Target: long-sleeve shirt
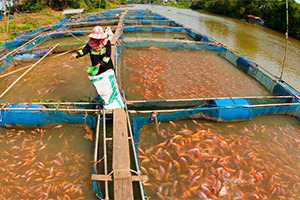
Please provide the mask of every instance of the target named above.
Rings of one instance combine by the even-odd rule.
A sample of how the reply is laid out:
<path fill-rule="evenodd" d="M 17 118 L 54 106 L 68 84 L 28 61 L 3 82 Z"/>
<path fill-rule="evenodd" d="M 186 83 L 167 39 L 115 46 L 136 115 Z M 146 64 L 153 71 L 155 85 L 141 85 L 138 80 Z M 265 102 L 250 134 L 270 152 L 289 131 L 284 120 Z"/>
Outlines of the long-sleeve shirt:
<path fill-rule="evenodd" d="M 88 53 L 90 53 L 90 57 L 92 64 L 92 66 L 95 66 L 100 63 L 101 65 L 97 74 L 98 75 L 104 72 L 109 69 L 113 69 L 113 65 L 110 55 L 111 57 L 111 42 L 108 40 L 107 44 L 101 49 L 97 51 L 93 50 L 88 43 L 83 49 L 78 51 L 76 57 L 78 58 L 83 56 L 87 54 Z"/>

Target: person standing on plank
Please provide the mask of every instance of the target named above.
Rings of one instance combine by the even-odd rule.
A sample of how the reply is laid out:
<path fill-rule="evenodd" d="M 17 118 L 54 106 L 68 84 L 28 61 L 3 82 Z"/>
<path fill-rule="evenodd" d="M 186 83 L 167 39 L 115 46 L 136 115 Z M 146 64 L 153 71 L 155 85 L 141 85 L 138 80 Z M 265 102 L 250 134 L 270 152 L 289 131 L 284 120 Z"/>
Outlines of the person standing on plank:
<path fill-rule="evenodd" d="M 111 57 L 111 42 L 107 39 L 107 35 L 99 25 L 93 28 L 92 34 L 88 35 L 89 39 L 88 43 L 87 43 L 83 49 L 78 51 L 76 54 L 72 54 L 70 58 L 72 59 L 79 58 L 89 53 L 92 64 L 93 67 L 88 69 L 89 77 L 90 81 L 92 82 L 101 98 L 103 103 L 104 108 L 107 109 L 124 108 L 124 104 L 121 97 L 118 87 L 114 71 L 113 64 Z"/>

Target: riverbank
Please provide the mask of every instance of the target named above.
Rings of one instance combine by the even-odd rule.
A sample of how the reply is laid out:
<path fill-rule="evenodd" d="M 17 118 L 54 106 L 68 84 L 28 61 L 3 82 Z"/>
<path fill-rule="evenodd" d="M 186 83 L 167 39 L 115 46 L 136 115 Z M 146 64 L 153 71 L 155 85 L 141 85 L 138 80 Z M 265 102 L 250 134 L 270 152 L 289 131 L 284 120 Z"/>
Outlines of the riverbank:
<path fill-rule="evenodd" d="M 44 26 L 50 25 L 61 20 L 62 19 L 66 17 L 62 15 L 62 11 L 56 11 L 49 8 L 45 8 L 44 10 L 38 12 L 32 13 L 16 13 L 12 15 L 10 20 L 6 15 L 0 22 L 0 45 L 2 45 L 7 42 L 13 40 L 16 36 L 16 34 L 26 31 L 28 31 L 36 29 L 41 27 Z M 99 9 L 96 9 L 91 12 L 87 12 L 90 13 L 94 13 L 99 12 Z M 114 8 L 115 6 L 110 7 L 112 8 L 101 9 L 101 12 L 102 11 Z"/>
<path fill-rule="evenodd" d="M 63 12 L 59 11 L 55 11 L 48 8 L 47 8 L 42 11 L 34 13 L 17 13 L 13 14 L 9 20 L 7 16 L 1 21 L 0 22 L 0 39 L 1 37 L 0 45 L 4 44 L 4 43 L 13 39 L 14 39 L 16 34 L 21 32 L 26 31 L 33 29 L 40 28 L 38 27 L 49 25 L 58 21 L 64 17 L 60 14 Z"/>

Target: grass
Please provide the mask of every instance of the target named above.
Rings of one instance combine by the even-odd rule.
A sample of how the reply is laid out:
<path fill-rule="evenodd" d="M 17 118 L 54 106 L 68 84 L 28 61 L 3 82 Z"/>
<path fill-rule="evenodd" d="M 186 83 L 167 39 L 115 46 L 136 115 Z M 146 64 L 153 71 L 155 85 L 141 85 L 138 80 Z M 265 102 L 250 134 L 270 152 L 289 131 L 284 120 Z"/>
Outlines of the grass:
<path fill-rule="evenodd" d="M 34 24 L 31 22 L 27 22 L 23 25 L 11 24 L 9 26 L 9 31 L 13 33 L 21 31 L 23 31 L 27 30 L 32 29 L 37 26 L 39 26 L 39 24 Z"/>
<path fill-rule="evenodd" d="M 50 25 L 56 22 L 61 21 L 59 20 L 65 17 L 60 14 L 63 12 L 59 11 L 55 11 L 48 8 L 43 9 L 45 10 L 35 13 L 19 13 L 11 17 L 13 18 L 9 20 L 9 24 L 8 33 L 7 30 L 7 17 L 0 21 L 0 45 L 3 45 L 4 43 L 9 41 L 15 38 L 17 34 L 26 31 L 39 28 L 42 26 Z M 110 9 L 116 6 L 118 6 L 113 3 L 109 3 L 107 7 L 108 8 L 102 9 L 100 11 L 101 11 Z M 93 10 L 89 12 L 99 12 L 99 11 L 99 9 L 93 9 Z"/>
<path fill-rule="evenodd" d="M 35 103 L 44 103 L 59 102 L 64 102 L 66 101 L 54 99 L 43 99 L 35 98 L 30 102 Z"/>
<path fill-rule="evenodd" d="M 191 3 L 186 3 L 182 4 L 178 3 L 180 4 L 172 3 L 168 3 L 167 6 L 175 7 L 180 8 L 190 9 Z"/>
<path fill-rule="evenodd" d="M 7 30 L 7 22 L 8 20 L 6 16 L 1 22 L 0 20 L 0 45 L 15 38 L 15 35 L 22 32 L 27 31 L 38 28 L 42 26 L 44 26 L 52 24 L 55 22 L 59 21 L 59 20 L 64 17 L 62 16 L 60 11 L 54 11 L 50 9 L 46 8 L 45 10 L 35 13 L 19 13 L 12 16 L 12 19 L 9 19 L 8 33 Z"/>

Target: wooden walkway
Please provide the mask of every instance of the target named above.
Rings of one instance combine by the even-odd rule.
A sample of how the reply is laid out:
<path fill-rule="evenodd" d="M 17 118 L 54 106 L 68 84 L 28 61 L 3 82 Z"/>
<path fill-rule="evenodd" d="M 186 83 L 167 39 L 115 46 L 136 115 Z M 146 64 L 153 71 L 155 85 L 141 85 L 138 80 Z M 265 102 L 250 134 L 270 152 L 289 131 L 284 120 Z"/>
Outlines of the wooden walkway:
<path fill-rule="evenodd" d="M 143 175 L 135 176 L 137 175 L 132 175 L 130 167 L 130 156 L 129 139 L 131 139 L 128 134 L 127 119 L 126 114 L 124 109 L 114 109 L 113 112 L 113 151 L 112 172 L 113 176 L 109 175 L 93 174 L 92 176 L 92 180 L 103 181 L 113 181 L 114 189 L 114 199 L 119 200 L 117 199 L 128 200 L 134 200 L 133 187 L 132 181 L 141 181 L 143 182 L 148 180 L 148 177 Z"/>
<path fill-rule="evenodd" d="M 138 175 L 132 175 L 130 167 L 130 148 L 129 139 L 133 139 L 128 135 L 127 117 L 124 109 L 114 109 L 113 112 L 113 138 L 112 136 L 113 143 L 112 158 L 113 156 L 112 165 L 112 171 L 109 175 L 97 174 L 92 174 L 92 180 L 101 181 L 113 181 L 113 185 L 114 199 L 119 200 L 119 199 L 126 200 L 134 200 L 133 181 L 141 181 L 143 182 L 148 180 L 148 176 Z M 120 36 L 122 32 L 123 26 L 123 19 L 127 11 L 121 16 L 116 30 L 112 39 L 112 51 L 111 56 L 114 66 L 116 61 L 117 45 L 117 41 Z M 108 199 L 108 197 L 103 196 L 103 198 Z M 142 199 L 140 196 L 137 198 Z"/>
<path fill-rule="evenodd" d="M 114 183 L 114 198 L 116 199 L 133 200 L 133 190 L 131 177 L 130 166 L 130 160 L 129 147 L 127 126 L 126 115 L 124 109 L 115 109 L 113 113 L 113 161 Z"/>

